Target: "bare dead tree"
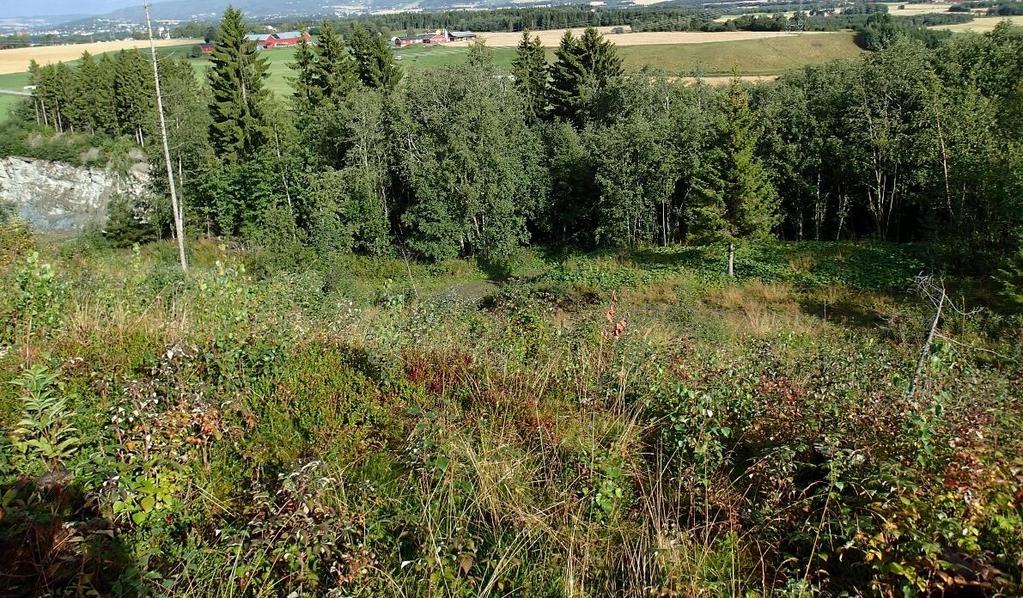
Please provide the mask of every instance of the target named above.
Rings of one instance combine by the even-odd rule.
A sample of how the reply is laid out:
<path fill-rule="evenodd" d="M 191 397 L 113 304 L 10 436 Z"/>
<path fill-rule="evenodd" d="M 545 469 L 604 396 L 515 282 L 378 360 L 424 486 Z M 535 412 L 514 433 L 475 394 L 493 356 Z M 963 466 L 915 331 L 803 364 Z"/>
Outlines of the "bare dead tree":
<path fill-rule="evenodd" d="M 942 279 L 936 279 L 932 276 L 920 274 L 914 278 L 914 289 L 920 296 L 929 301 L 935 310 L 929 326 L 928 333 L 920 353 L 914 374 L 907 395 L 907 399 L 913 399 L 916 393 L 920 377 L 926 364 L 938 327 L 947 298 L 946 288 Z"/>
<path fill-rule="evenodd" d="M 180 263 L 183 271 L 187 272 L 187 261 L 185 252 L 182 216 L 178 201 L 166 127 L 161 91 L 158 63 L 150 16 L 150 5 L 149 0 L 145 0 L 144 4 L 154 77 L 156 99 L 163 153 L 165 163 L 174 220 Z"/>

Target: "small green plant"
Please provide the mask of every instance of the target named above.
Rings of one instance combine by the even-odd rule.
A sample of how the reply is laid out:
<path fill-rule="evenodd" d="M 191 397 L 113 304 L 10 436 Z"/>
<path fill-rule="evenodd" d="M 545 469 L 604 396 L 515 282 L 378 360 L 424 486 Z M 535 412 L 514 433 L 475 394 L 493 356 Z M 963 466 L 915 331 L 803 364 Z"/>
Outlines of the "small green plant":
<path fill-rule="evenodd" d="M 54 268 L 49 264 L 40 262 L 38 252 L 32 252 L 28 257 L 25 265 L 16 273 L 17 291 L 16 307 L 19 318 L 26 326 L 29 333 L 37 326 L 54 326 L 59 318 L 59 312 L 57 302 L 57 287 Z"/>
<path fill-rule="evenodd" d="M 144 475 L 137 478 L 121 477 L 122 493 L 112 506 L 114 514 L 128 516 L 137 525 L 143 525 L 152 518 L 169 511 L 175 505 L 174 496 L 175 487 L 167 476 L 156 474 L 154 478 Z"/>
<path fill-rule="evenodd" d="M 1000 291 L 1002 297 L 1017 308 L 1023 311 L 1023 247 L 1015 255 L 1007 260 L 1003 268 L 999 269 L 995 277 L 1001 288 Z"/>
<path fill-rule="evenodd" d="M 75 428 L 68 423 L 71 413 L 58 380 L 58 374 L 41 365 L 34 365 L 10 383 L 21 389 L 24 416 L 16 425 L 12 435 L 13 447 L 24 456 L 38 458 L 51 468 L 61 465 L 74 456 L 79 444 Z"/>

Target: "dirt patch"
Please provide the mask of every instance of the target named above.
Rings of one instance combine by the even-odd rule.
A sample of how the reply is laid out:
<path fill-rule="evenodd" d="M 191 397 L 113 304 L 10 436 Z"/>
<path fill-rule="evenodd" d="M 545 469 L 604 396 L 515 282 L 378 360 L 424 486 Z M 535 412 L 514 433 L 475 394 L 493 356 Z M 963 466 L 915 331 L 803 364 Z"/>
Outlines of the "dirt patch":
<path fill-rule="evenodd" d="M 804 33 L 761 31 L 706 32 L 637 32 L 611 33 L 616 27 L 601 27 L 597 29 L 605 35 L 607 39 L 620 46 L 671 44 L 697 44 L 713 42 L 739 41 L 805 35 L 813 35 L 817 33 Z M 502 32 L 483 32 L 478 34 L 478 38 L 485 40 L 489 47 L 516 47 L 522 39 L 522 33 Z M 545 47 L 557 47 L 566 29 L 537 31 L 533 36 L 538 36 Z M 468 46 L 469 42 L 454 42 L 446 45 L 452 47 Z M 572 28 L 573 35 L 582 35 L 584 28 Z"/>
<path fill-rule="evenodd" d="M 54 46 L 41 46 L 0 50 L 0 74 L 20 73 L 28 70 L 31 59 L 42 65 L 64 61 L 78 60 L 86 50 L 91 54 L 97 54 L 124 49 L 148 48 L 149 44 L 148 40 L 122 40 L 120 41 L 100 42 Z M 202 43 L 198 40 L 172 39 L 154 41 L 157 47 L 177 46 Z"/>

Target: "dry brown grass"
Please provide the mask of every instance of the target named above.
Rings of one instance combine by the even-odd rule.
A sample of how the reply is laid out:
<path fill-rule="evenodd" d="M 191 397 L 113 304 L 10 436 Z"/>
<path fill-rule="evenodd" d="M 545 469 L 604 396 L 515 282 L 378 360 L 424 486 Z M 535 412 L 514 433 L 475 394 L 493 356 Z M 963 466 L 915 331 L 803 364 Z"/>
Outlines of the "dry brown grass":
<path fill-rule="evenodd" d="M 730 286 L 715 290 L 708 296 L 711 302 L 725 309 L 741 309 L 751 304 L 779 305 L 793 302 L 793 294 L 790 286 L 777 283 L 765 283 L 759 280 L 755 280 L 739 286 Z"/>
<path fill-rule="evenodd" d="M 78 60 L 85 51 L 93 55 L 97 54 L 125 49 L 147 48 L 149 44 L 148 40 L 118 40 L 120 41 L 100 42 L 54 46 L 41 46 L 0 50 L 0 74 L 21 73 L 27 71 L 32 60 L 42 65 L 65 61 Z M 200 40 L 172 39 L 172 40 L 155 40 L 156 47 L 164 47 L 186 45 L 200 43 Z"/>
<path fill-rule="evenodd" d="M 811 332 L 816 324 L 815 319 L 804 314 L 793 290 L 789 285 L 757 281 L 753 281 L 745 284 L 721 288 L 711 292 L 707 297 L 708 302 L 724 311 L 722 317 L 733 336 L 741 336 L 750 335 L 761 338 L 780 332 L 788 332 L 803 334 Z"/>
<path fill-rule="evenodd" d="M 815 33 L 807 33 L 742 31 L 726 32 L 629 32 L 618 34 L 610 33 L 615 27 L 601 27 L 597 29 L 609 40 L 620 46 L 672 44 L 697 44 L 715 42 L 740 41 L 804 35 L 815 35 Z M 502 32 L 478 33 L 478 38 L 484 40 L 489 47 L 516 47 L 522 39 L 522 33 Z M 536 31 L 535 36 L 539 37 L 545 47 L 557 47 L 566 29 Z M 450 47 L 467 46 L 470 42 L 455 42 L 446 45 Z M 572 28 L 573 35 L 582 35 L 584 28 Z"/>

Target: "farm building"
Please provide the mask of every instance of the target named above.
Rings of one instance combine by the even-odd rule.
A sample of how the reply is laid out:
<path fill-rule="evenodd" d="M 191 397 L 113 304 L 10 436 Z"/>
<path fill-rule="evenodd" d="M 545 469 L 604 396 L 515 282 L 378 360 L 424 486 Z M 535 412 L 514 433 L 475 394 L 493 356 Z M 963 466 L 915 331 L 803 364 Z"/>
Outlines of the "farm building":
<path fill-rule="evenodd" d="M 292 31 L 269 34 L 252 34 L 246 35 L 246 40 L 254 42 L 258 49 L 270 49 L 282 47 L 288 47 L 297 45 L 303 40 L 308 41 L 312 38 L 307 32 Z"/>
<path fill-rule="evenodd" d="M 212 54 L 214 49 L 214 44 L 210 43 L 199 44 L 198 48 L 201 54 Z"/>
<path fill-rule="evenodd" d="M 449 31 L 445 29 L 441 29 L 431 33 L 415 35 L 395 37 L 391 40 L 393 45 L 398 48 L 412 45 L 423 44 L 441 44 L 455 41 L 470 40 L 475 38 L 476 34 L 470 31 Z"/>
<path fill-rule="evenodd" d="M 271 37 L 271 34 L 249 34 L 245 36 L 246 41 L 251 41 L 256 43 L 257 47 L 261 47 L 266 40 Z"/>
<path fill-rule="evenodd" d="M 302 40 L 310 41 L 311 37 L 307 32 L 294 31 L 277 33 L 270 36 L 263 43 L 263 47 L 269 49 L 279 47 L 286 47 L 298 45 Z"/>

